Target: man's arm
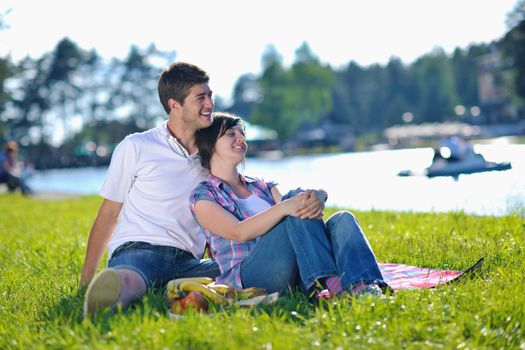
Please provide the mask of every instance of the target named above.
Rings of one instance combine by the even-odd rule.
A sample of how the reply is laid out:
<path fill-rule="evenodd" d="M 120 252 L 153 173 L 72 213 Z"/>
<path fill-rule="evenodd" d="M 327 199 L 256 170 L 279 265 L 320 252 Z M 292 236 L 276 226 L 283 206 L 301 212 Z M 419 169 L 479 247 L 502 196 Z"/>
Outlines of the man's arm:
<path fill-rule="evenodd" d="M 85 260 L 81 274 L 79 288 L 83 288 L 87 286 L 95 275 L 98 266 L 101 260 L 105 250 L 115 228 L 119 214 L 121 210 L 123 203 L 116 202 L 106 199 L 105 198 L 100 207 L 96 218 L 90 231 L 87 246 Z"/>

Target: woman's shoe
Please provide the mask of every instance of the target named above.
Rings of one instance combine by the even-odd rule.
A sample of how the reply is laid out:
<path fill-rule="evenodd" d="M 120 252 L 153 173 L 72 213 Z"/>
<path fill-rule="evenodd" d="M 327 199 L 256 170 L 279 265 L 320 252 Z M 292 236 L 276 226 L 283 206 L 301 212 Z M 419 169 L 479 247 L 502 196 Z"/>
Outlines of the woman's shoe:
<path fill-rule="evenodd" d="M 359 283 L 353 287 L 351 293 L 352 296 L 366 296 L 370 295 L 375 297 L 379 297 L 384 296 L 384 295 L 380 287 L 375 283 Z"/>

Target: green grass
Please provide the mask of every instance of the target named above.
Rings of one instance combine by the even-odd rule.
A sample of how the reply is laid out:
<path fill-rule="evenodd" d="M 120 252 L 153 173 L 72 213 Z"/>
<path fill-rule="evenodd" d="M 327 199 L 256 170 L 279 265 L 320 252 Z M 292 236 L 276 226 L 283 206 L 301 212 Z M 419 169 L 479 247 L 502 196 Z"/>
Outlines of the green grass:
<path fill-rule="evenodd" d="M 525 299 L 524 295 L 525 259 L 524 253 L 525 229 L 523 217 L 517 214 L 503 217 L 475 217 L 460 213 L 434 214 L 382 212 L 376 211 L 356 213 L 380 261 L 403 263 L 443 269 L 465 269 L 481 257 L 485 257 L 485 263 L 480 273 L 468 279 L 431 290 L 401 291 L 394 296 L 380 299 L 361 298 L 350 301 L 336 299 L 319 304 L 310 303 L 298 293 L 282 297 L 276 306 L 251 309 L 215 310 L 214 315 L 188 314 L 185 318 L 176 321 L 169 318 L 166 304 L 160 292 L 148 294 L 143 300 L 124 312 L 102 315 L 92 322 L 83 322 L 81 315 L 83 296 L 76 291 L 88 233 L 100 202 L 98 196 L 56 201 L 45 201 L 4 194 L 0 197 L 0 349 L 37 349 L 41 348 L 64 349 L 136 348 L 145 349 L 231 349 L 235 348 L 262 349 L 524 349 Z"/>

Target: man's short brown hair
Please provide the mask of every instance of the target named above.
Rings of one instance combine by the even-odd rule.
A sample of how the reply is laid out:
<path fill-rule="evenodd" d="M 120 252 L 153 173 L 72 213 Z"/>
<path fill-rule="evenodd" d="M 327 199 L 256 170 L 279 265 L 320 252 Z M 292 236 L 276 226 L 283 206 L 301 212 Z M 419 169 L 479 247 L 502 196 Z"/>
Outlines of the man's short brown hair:
<path fill-rule="evenodd" d="M 189 91 L 193 85 L 208 83 L 209 81 L 209 77 L 207 73 L 198 67 L 189 63 L 177 62 L 167 67 L 161 72 L 158 83 L 158 92 L 160 101 L 167 114 L 171 113 L 168 101 L 171 98 L 183 105 L 185 98 L 189 95 Z"/>

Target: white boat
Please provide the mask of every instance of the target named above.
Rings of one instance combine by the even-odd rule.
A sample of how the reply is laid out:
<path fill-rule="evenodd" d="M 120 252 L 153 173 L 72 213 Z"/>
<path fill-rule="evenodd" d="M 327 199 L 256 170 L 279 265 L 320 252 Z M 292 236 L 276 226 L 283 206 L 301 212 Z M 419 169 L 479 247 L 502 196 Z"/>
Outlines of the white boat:
<path fill-rule="evenodd" d="M 469 145 L 459 154 L 455 154 L 448 146 L 443 146 L 435 150 L 435 154 L 430 166 L 420 171 L 414 170 L 404 170 L 398 173 L 399 176 L 414 176 L 421 175 L 430 177 L 445 176 L 451 176 L 456 178 L 462 174 L 468 174 L 491 171 L 497 171 L 506 170 L 511 168 L 511 162 L 503 162 L 499 163 L 488 161 L 480 154 L 473 151 L 472 147 Z"/>

